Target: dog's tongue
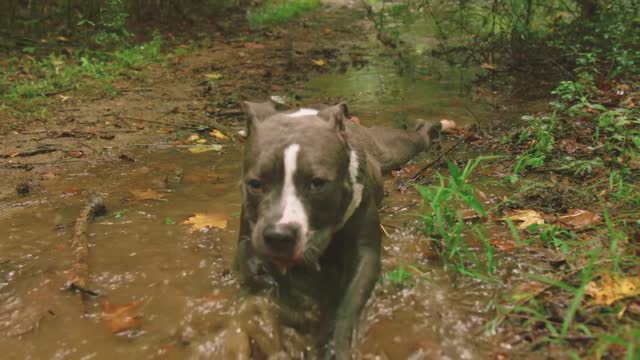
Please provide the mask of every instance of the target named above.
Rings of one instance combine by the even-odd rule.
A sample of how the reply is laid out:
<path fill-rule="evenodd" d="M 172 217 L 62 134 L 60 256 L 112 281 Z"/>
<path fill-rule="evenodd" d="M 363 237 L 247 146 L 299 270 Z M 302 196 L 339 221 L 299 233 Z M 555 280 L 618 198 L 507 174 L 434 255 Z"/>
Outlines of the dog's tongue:
<path fill-rule="evenodd" d="M 276 266 L 281 273 L 285 274 L 288 270 L 288 269 L 292 267 L 297 263 L 297 259 L 293 258 L 273 258 L 272 261 Z"/>

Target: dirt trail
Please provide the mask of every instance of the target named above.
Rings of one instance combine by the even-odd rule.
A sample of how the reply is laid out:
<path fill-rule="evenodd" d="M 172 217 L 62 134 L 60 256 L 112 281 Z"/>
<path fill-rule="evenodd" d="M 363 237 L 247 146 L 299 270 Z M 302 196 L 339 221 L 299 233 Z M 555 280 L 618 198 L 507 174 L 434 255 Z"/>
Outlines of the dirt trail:
<path fill-rule="evenodd" d="M 358 10 L 334 4 L 312 15 L 296 19 L 280 27 L 273 27 L 268 30 L 253 30 L 244 25 L 229 29 L 229 33 L 211 33 L 210 46 L 198 49 L 186 55 L 175 57 L 166 63 L 150 65 L 138 71 L 130 78 L 121 79 L 111 85 L 119 92 L 111 96 L 103 89 L 54 95 L 56 103 L 48 109 L 48 119 L 25 124 L 22 128 L 0 136 L 0 200 L 14 204 L 0 206 L 0 217 L 10 208 L 23 205 L 16 193 L 42 192 L 47 180 L 64 172 L 75 171 L 104 162 L 136 160 L 130 156 L 133 149 L 143 147 L 156 147 L 160 144 L 179 145 L 184 131 L 215 128 L 232 137 L 242 126 L 243 118 L 239 104 L 241 100 L 256 100 L 265 99 L 272 95 L 287 96 L 289 106 L 295 105 L 295 95 L 310 73 L 333 68 L 346 69 L 355 58 L 350 51 L 353 45 L 363 38 L 367 24 Z"/>

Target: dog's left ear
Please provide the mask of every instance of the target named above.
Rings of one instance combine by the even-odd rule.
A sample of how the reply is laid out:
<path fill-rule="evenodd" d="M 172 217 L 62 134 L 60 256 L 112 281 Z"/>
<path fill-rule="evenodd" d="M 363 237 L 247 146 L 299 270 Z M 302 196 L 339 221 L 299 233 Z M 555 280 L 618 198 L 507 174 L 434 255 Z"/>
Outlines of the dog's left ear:
<path fill-rule="evenodd" d="M 247 125 L 246 127 L 247 135 L 251 134 L 255 129 L 256 124 L 277 112 L 272 102 L 254 102 L 244 101 L 242 103 L 243 109 L 247 115 Z"/>
<path fill-rule="evenodd" d="M 329 122 L 337 131 L 342 132 L 345 130 L 345 121 L 349 120 L 350 117 L 347 105 L 343 102 L 338 104 L 321 110 L 318 114 L 319 117 Z"/>

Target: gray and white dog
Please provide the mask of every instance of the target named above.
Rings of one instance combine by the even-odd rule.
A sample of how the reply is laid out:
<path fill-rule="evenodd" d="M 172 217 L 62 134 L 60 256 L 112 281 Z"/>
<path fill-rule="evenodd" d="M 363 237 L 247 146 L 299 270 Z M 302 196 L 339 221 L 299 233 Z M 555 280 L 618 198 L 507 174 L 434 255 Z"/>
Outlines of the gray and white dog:
<path fill-rule="evenodd" d="M 280 112 L 270 103 L 245 102 L 245 109 L 248 116 L 243 165 L 241 222 L 236 265 L 245 284 L 252 290 L 270 289 L 291 305 L 300 293 L 311 294 L 321 306 L 324 333 L 321 344 L 326 358 L 351 359 L 351 344 L 360 314 L 378 278 L 380 270 L 381 232 L 377 208 L 384 195 L 382 173 L 403 164 L 417 154 L 428 149 L 440 131 L 440 123 L 418 120 L 413 131 L 388 128 L 366 128 L 350 120 L 346 105 L 323 106 Z"/>

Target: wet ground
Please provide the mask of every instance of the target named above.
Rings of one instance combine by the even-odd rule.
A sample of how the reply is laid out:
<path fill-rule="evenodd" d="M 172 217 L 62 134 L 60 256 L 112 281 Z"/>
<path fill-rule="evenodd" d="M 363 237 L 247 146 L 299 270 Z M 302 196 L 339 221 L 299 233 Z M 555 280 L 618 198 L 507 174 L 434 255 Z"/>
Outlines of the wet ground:
<path fill-rule="evenodd" d="M 283 350 L 298 358 L 314 358 L 313 338 L 280 325 L 270 300 L 245 296 L 231 268 L 237 236 L 240 196 L 238 185 L 242 144 L 234 134 L 243 127 L 237 104 L 239 98 L 258 100 L 267 96 L 280 96 L 290 105 L 345 100 L 365 125 L 401 126 L 416 118 L 453 119 L 462 126 L 476 123 L 485 128 L 513 120 L 537 105 L 512 99 L 496 108 L 493 96 L 472 91 L 473 70 L 460 70 L 426 57 L 411 73 L 400 72 L 391 55 L 367 38 L 361 10 L 327 9 L 313 17 L 275 34 L 250 34 L 186 55 L 170 68 L 153 68 L 120 87 L 132 90 L 112 98 L 75 97 L 60 105 L 56 124 L 43 124 L 42 131 L 20 131 L 3 141 L 3 154 L 50 148 L 55 151 L 27 158 L 17 155 L 3 161 L 0 212 L 0 351 L 7 359 L 208 358 L 242 358 L 253 352 L 255 358 L 266 358 Z M 389 175 L 381 217 L 385 228 L 383 264 L 384 274 L 402 264 L 415 264 L 425 275 L 413 278 L 411 286 L 398 286 L 381 278 L 364 313 L 356 343 L 357 359 L 464 359 L 493 358 L 510 350 L 501 337 L 485 332 L 485 325 L 494 315 L 490 306 L 513 274 L 504 273 L 505 283 L 490 285 L 454 275 L 435 259 L 427 239 L 419 231 L 420 198 L 414 191 L 400 192 Z M 104 196 L 108 212 L 90 224 L 89 289 L 100 295 L 83 301 L 64 287 L 74 260 L 69 245 L 77 216 L 91 193 Z M 202 138 L 223 148 L 194 154 L 192 150 Z M 432 42 L 430 38 L 415 38 L 416 49 L 425 55 Z M 232 139 L 209 134 L 214 126 L 196 131 L 200 123 L 213 124 Z M 211 85 L 203 74 L 222 73 L 222 81 Z M 316 41 L 305 41 L 305 32 L 323 35 Z M 430 160 L 428 153 L 415 159 L 418 166 Z M 27 194 L 17 195 L 16 186 L 26 184 Z M 490 193 L 484 199 L 489 203 L 500 194 Z M 345 38 L 335 44 L 330 38 Z"/>

